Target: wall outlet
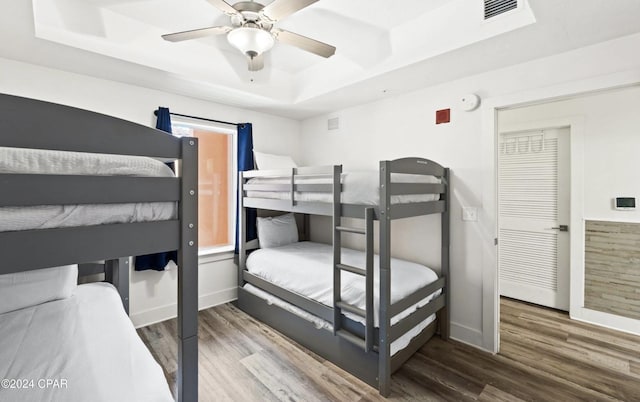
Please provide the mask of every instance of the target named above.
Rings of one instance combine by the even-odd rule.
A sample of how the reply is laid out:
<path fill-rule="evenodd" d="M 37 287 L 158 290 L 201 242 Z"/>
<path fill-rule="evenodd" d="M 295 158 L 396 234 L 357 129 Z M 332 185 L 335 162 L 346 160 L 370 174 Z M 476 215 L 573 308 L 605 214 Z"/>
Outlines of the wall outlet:
<path fill-rule="evenodd" d="M 474 221 L 474 222 L 478 220 L 478 215 L 477 208 L 475 207 L 463 207 L 462 210 L 462 220 L 465 221 Z"/>

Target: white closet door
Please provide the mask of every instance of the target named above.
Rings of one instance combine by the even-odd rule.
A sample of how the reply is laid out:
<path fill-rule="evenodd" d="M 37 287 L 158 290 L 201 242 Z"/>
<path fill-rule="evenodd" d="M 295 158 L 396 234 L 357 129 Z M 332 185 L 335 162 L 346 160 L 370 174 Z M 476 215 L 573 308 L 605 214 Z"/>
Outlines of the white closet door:
<path fill-rule="evenodd" d="M 499 243 L 498 249 L 501 295 L 563 310 L 569 310 L 569 238 L 567 225 L 569 220 L 569 128 L 563 128 L 500 134 L 498 157 Z"/>

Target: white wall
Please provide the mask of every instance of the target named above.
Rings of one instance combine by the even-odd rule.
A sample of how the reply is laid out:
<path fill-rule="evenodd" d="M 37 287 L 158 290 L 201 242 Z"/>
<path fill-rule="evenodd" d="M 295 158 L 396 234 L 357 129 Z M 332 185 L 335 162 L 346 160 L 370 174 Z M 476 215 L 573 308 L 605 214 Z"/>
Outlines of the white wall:
<path fill-rule="evenodd" d="M 581 142 L 581 155 L 575 155 L 577 160 L 571 162 L 572 180 L 579 180 L 582 184 L 582 191 L 571 195 L 573 208 L 578 208 L 578 223 L 571 227 L 571 279 L 571 303 L 570 314 L 574 318 L 625 331 L 640 334 L 640 321 L 605 313 L 584 309 L 584 220 L 600 220 L 626 222 L 640 222 L 640 210 L 626 211 L 615 210 L 612 200 L 619 196 L 640 197 L 640 170 L 637 165 L 640 145 L 640 85 L 570 99 L 508 110 L 499 111 L 499 129 L 506 131 L 534 126 L 544 126 L 546 122 L 568 120 L 581 121 L 580 127 L 571 127 L 571 137 Z"/>
<path fill-rule="evenodd" d="M 228 121 L 253 123 L 254 146 L 262 151 L 287 153 L 297 158 L 299 151 L 299 122 L 293 120 L 154 90 L 86 76 L 0 58 L 0 92 L 54 102 L 90 110 L 151 126 L 155 125 L 154 110 L 159 106 L 167 106 L 174 112 Z M 137 326 L 168 318 L 176 315 L 177 273 L 174 268 L 164 272 L 147 271 L 131 273 L 131 318 Z M 220 257 L 202 259 L 199 270 L 200 278 L 199 294 L 201 307 L 222 303 L 235 298 L 236 274 L 235 267 L 228 254 Z"/>
<path fill-rule="evenodd" d="M 471 92 L 479 94 L 485 101 L 517 94 L 535 94 L 548 87 L 565 87 L 577 82 L 588 81 L 593 84 L 575 85 L 576 91 L 587 91 L 605 81 L 609 75 L 629 71 L 640 81 L 640 54 L 637 50 L 640 40 L 640 35 L 634 35 L 570 52 L 470 77 L 395 97 L 380 101 L 338 111 L 329 115 L 305 120 L 302 125 L 302 162 L 306 164 L 342 163 L 346 169 L 376 168 L 379 160 L 410 156 L 418 156 L 432 159 L 452 169 L 451 247 L 452 337 L 488 349 L 494 349 L 483 338 L 483 293 L 483 289 L 491 288 L 482 282 L 484 265 L 494 264 L 495 206 L 485 202 L 488 191 L 485 178 L 495 167 L 491 158 L 487 161 L 487 155 L 491 152 L 493 139 L 486 141 L 483 135 L 486 115 L 479 111 L 465 112 L 455 109 L 460 97 Z M 437 217 L 413 219 L 394 223 L 393 255 L 439 267 L 439 244 L 433 244 L 437 237 Z M 480 208 L 480 220 L 476 222 L 461 222 L 461 206 L 474 206 Z M 452 107 L 450 124 L 434 125 L 436 110 Z M 316 225 L 312 234 L 316 239 L 328 240 L 329 223 L 323 219 L 323 225 Z M 340 116 L 342 128 L 336 133 L 327 132 L 327 120 L 329 116 Z"/>
<path fill-rule="evenodd" d="M 620 211 L 612 208 L 612 199 L 618 196 L 627 196 L 640 197 L 640 169 L 638 164 L 640 147 L 640 85 L 579 97 L 572 99 L 501 111 L 499 115 L 499 127 L 508 131 L 511 126 L 556 119 L 569 116 L 578 116 L 583 119 L 584 164 L 583 168 L 584 186 L 584 219 L 620 221 L 625 222 L 640 222 L 640 209 L 632 211 Z"/>

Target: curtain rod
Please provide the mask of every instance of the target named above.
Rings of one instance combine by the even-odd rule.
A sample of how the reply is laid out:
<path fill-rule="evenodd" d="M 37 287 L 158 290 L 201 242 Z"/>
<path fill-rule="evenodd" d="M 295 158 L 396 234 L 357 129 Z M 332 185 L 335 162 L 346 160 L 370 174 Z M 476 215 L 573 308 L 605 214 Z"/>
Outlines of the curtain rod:
<path fill-rule="evenodd" d="M 229 125 L 238 126 L 243 125 L 239 123 L 234 123 L 230 122 L 206 118 L 194 116 L 182 114 L 170 112 L 170 115 L 178 116 L 183 117 L 200 120 Z M 155 113 L 153 114 L 157 116 L 157 110 L 153 112 Z"/>

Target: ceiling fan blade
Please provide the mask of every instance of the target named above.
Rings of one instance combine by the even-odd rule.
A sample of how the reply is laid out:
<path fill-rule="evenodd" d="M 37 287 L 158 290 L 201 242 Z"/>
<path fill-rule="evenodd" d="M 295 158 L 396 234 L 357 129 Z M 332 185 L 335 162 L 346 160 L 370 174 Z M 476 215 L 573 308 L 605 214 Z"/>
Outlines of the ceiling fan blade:
<path fill-rule="evenodd" d="M 318 1 L 319 0 L 275 0 L 266 6 L 261 10 L 261 14 L 271 21 L 275 22 L 284 18 Z"/>
<path fill-rule="evenodd" d="M 254 71 L 259 71 L 263 69 L 264 67 L 264 59 L 262 54 L 252 57 L 247 57 L 248 61 L 248 70 L 253 72 Z"/>
<path fill-rule="evenodd" d="M 276 39 L 283 43 L 297 47 L 304 50 L 326 58 L 330 57 L 335 54 L 336 48 L 333 46 L 327 44 L 289 31 L 278 29 L 273 29 L 271 32 L 275 34 Z"/>
<path fill-rule="evenodd" d="M 180 32 L 162 35 L 163 39 L 168 41 L 175 42 L 200 38 L 213 35 L 219 35 L 224 34 L 232 30 L 232 28 L 227 26 L 218 26 L 216 27 L 204 28 Z"/>
<path fill-rule="evenodd" d="M 236 9 L 231 6 L 230 4 L 223 0 L 208 0 L 208 2 L 228 15 L 238 15 L 239 13 Z"/>

